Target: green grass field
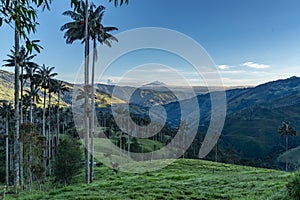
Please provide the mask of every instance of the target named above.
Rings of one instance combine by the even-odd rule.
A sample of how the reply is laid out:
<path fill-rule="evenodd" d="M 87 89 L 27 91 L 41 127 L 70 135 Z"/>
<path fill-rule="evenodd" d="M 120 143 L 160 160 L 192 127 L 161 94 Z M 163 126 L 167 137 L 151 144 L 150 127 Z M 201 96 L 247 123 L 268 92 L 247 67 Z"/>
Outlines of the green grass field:
<path fill-rule="evenodd" d="M 167 167 L 158 171 L 142 174 L 114 173 L 110 168 L 103 166 L 95 168 L 95 182 L 89 185 L 81 184 L 84 180 L 83 173 L 75 177 L 72 185 L 64 188 L 55 184 L 48 185 L 49 191 L 43 192 L 22 193 L 17 196 L 8 195 L 6 199 L 37 199 L 35 200 L 47 199 L 51 200 L 56 199 L 149 199 L 199 199 L 203 200 L 208 199 L 278 199 L 287 199 L 285 186 L 291 175 L 291 174 L 280 171 L 240 166 L 224 164 L 198 160 L 184 160 L 180 159 Z M 155 164 L 159 164 L 164 161 L 151 161 Z"/>

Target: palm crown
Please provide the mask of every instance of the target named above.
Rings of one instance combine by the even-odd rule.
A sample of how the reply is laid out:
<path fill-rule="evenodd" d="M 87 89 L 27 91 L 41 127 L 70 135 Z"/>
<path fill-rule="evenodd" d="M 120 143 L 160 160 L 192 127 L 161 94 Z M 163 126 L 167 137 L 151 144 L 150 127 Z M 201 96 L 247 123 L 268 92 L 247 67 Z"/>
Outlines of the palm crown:
<path fill-rule="evenodd" d="M 13 108 L 12 104 L 6 101 L 1 101 L 0 104 L 1 102 L 0 109 L 0 116 L 3 118 L 13 118 L 14 114 Z"/>
<path fill-rule="evenodd" d="M 96 40 L 102 44 L 107 44 L 105 45 L 111 46 L 111 41 L 117 41 L 117 38 L 108 33 L 118 29 L 115 27 L 104 27 L 101 22 L 104 14 L 105 6 L 99 6 L 97 7 L 92 3 L 88 9 L 89 13 L 88 20 L 88 33 L 90 37 L 94 40 Z M 67 44 L 72 44 L 76 40 L 80 40 L 85 41 L 85 14 L 86 4 L 82 1 L 79 3 L 81 4 L 80 8 L 76 11 L 66 11 L 62 14 L 70 17 L 73 21 L 65 24 L 61 27 L 61 31 L 66 31 L 64 35 Z"/>
<path fill-rule="evenodd" d="M 290 124 L 290 122 L 283 122 L 281 127 L 279 127 L 278 131 L 281 136 L 285 136 L 290 135 L 294 136 L 296 135 L 296 131 L 294 130 Z"/>

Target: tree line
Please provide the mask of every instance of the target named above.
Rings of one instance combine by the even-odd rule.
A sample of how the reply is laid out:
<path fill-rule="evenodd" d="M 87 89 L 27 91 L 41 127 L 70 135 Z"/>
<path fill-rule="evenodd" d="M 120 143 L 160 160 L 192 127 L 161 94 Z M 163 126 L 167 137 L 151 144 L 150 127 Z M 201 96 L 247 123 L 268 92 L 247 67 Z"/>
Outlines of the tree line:
<path fill-rule="evenodd" d="M 2 102 L 3 110 L 9 110 L 4 117 L 8 123 L 6 123 L 6 132 L 13 131 L 12 146 L 12 156 L 13 182 L 17 191 L 24 186 L 24 159 L 27 160 L 24 156 L 27 150 L 22 140 L 21 131 L 29 130 L 31 135 L 38 130 L 39 141 L 43 147 L 43 177 L 46 178 L 46 172 L 51 173 L 51 146 L 59 144 L 59 125 L 57 125 L 57 132 L 56 137 L 50 136 L 51 122 L 49 118 L 46 125 L 46 115 L 47 111 L 50 119 L 51 107 L 51 98 L 53 93 L 57 93 L 58 97 L 62 91 L 61 89 L 58 93 L 57 88 L 60 86 L 64 87 L 62 82 L 52 80 L 57 74 L 53 72 L 54 67 L 47 67 L 43 64 L 40 68 L 31 60 L 36 56 L 31 54 L 35 50 L 38 54 L 44 48 L 39 45 L 40 40 L 34 39 L 29 39 L 36 33 L 38 24 L 38 10 L 50 9 L 52 0 L 0 0 L 0 27 L 5 23 L 13 29 L 14 35 L 14 49 L 12 50 L 6 65 L 14 67 L 14 101 L 13 105 L 7 102 Z M 114 27 L 104 27 L 101 22 L 104 11 L 104 6 L 96 6 L 87 0 L 83 1 L 79 0 L 70 0 L 70 5 L 73 10 L 64 12 L 64 15 L 70 16 L 73 20 L 72 22 L 64 25 L 61 30 L 66 30 L 65 37 L 67 43 L 71 43 L 76 40 L 81 40 L 85 45 L 85 81 L 84 83 L 85 87 L 94 87 L 94 79 L 92 73 L 92 82 L 89 81 L 88 70 L 89 72 L 89 59 L 90 39 L 92 39 L 94 47 L 99 42 L 102 44 L 110 45 L 110 41 L 117 40 L 107 32 L 117 29 Z M 35 129 L 36 123 L 33 112 L 39 100 L 39 91 L 42 90 L 43 96 L 42 122 L 42 130 L 41 130 Z M 86 141 L 88 141 L 90 130 L 93 130 L 93 125 L 88 121 L 92 118 L 90 113 L 86 113 L 85 118 Z M 86 151 L 85 154 L 86 182 L 90 183 L 93 177 L 89 175 L 89 157 Z M 116 6 L 128 3 L 128 0 L 109 0 L 109 2 L 114 2 Z M 85 107 L 93 106 L 93 99 L 90 103 L 87 92 L 85 94 Z M 33 173 L 29 166 L 27 170 L 31 181 L 33 180 Z M 30 90 L 24 91 L 28 79 Z M 23 108 L 29 104 L 29 110 L 27 113 Z M 85 150 L 89 149 L 89 144 L 85 141 Z M 31 156 L 33 144 L 28 147 Z M 96 53 L 94 53 L 93 68 L 96 57 Z M 46 98 L 48 98 L 48 106 L 46 109 Z M 59 112 L 57 112 L 56 118 L 59 119 Z M 59 110 L 59 97 L 58 102 L 57 110 Z M 24 43 L 24 48 L 19 44 Z M 34 159 L 29 156 L 28 160 Z M 30 161 L 28 165 L 32 165 Z"/>

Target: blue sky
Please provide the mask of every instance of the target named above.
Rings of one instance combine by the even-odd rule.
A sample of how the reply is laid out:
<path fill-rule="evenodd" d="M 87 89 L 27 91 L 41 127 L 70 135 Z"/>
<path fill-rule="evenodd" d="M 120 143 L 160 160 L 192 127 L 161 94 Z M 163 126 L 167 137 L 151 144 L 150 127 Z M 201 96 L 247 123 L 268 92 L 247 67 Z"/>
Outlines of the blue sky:
<path fill-rule="evenodd" d="M 269 81 L 292 76 L 300 76 L 300 1 L 296 0 L 177 0 L 130 0 L 129 5 L 116 8 L 105 0 L 94 0 L 94 3 L 106 5 L 106 12 L 102 23 L 107 26 L 115 26 L 120 29 L 114 34 L 134 28 L 149 27 L 162 27 L 178 31 L 196 40 L 208 53 L 216 64 L 221 75 L 224 85 L 255 85 Z M 69 21 L 67 17 L 60 15 L 64 11 L 70 9 L 69 0 L 54 0 L 50 10 L 39 14 L 40 25 L 37 34 L 33 38 L 41 39 L 44 49 L 36 60 L 38 63 L 56 67 L 56 71 L 60 74 L 59 78 L 72 82 L 83 60 L 83 47 L 78 41 L 71 45 L 66 45 L 63 36 L 63 32 L 59 31 L 61 25 Z M 133 66 L 138 59 L 140 64 L 144 62 L 159 62 L 164 64 L 164 54 L 158 55 L 154 52 L 141 52 L 137 57 L 129 56 L 125 64 L 111 70 L 104 78 L 117 79 L 130 68 L 130 60 Z M 13 45 L 13 30 L 5 24 L 0 30 L 0 57 L 2 61 Z M 189 72 L 177 64 L 175 57 L 165 55 L 168 64 L 178 70 Z M 153 58 L 160 58 L 158 60 L 146 58 L 147 56 Z M 197 86 L 198 82 L 192 82 Z"/>

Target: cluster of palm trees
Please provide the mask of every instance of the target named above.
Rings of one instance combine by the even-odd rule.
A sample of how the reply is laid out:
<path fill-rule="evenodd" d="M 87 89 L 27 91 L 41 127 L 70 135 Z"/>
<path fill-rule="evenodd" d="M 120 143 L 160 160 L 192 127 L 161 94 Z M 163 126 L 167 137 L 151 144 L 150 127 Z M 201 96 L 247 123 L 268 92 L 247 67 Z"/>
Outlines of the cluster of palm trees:
<path fill-rule="evenodd" d="M 20 119 L 19 123 L 22 128 L 20 131 L 20 142 L 19 149 L 20 151 L 19 156 L 21 183 L 22 187 L 24 185 L 23 180 L 24 170 L 23 168 L 25 161 L 23 160 L 25 156 L 23 150 L 24 145 L 23 142 L 26 139 L 21 135 L 26 133 L 24 131 L 28 126 L 33 128 L 28 132 L 34 133 L 33 127 L 40 128 L 45 141 L 44 148 L 44 169 L 46 173 L 46 170 L 51 174 L 51 161 L 54 157 L 54 148 L 59 144 L 60 126 L 60 112 L 62 111 L 60 108 L 60 99 L 62 94 L 69 90 L 64 82 L 54 79 L 57 73 L 53 72 L 54 67 L 48 67 L 44 65 L 40 66 L 33 61 L 36 55 L 31 55 L 29 51 L 25 47 L 21 47 L 18 56 L 12 49 L 10 55 L 8 55 L 8 59 L 4 60 L 6 62 L 5 67 L 11 67 L 15 65 L 15 61 L 16 59 L 21 69 L 20 78 L 20 102 L 19 106 L 20 114 Z M 12 111 L 17 108 L 6 102 L 3 102 L 1 108 L 1 117 L 7 121 L 6 132 L 8 136 L 8 131 L 13 129 L 9 127 L 9 119 L 13 118 L 14 114 L 8 114 L 8 110 Z M 56 95 L 56 102 L 51 102 L 53 93 Z M 6 169 L 7 184 L 9 184 L 8 179 L 9 176 L 7 166 Z M 55 128 L 55 134 L 51 123 L 53 123 L 57 124 Z M 8 140 L 6 140 L 6 146 L 8 146 Z M 41 99 L 43 100 L 43 104 L 41 106 Z M 31 168 L 28 171 L 32 174 Z M 7 147 L 5 151 L 9 151 Z M 6 158 L 7 165 L 9 164 Z M 31 138 L 31 135 L 27 136 Z M 57 116 L 51 118 L 52 116 Z"/>
<path fill-rule="evenodd" d="M 21 0 L 23 1 L 15 0 L 0 0 L 0 27 L 4 22 L 13 29 L 14 33 L 14 52 L 15 52 L 14 65 L 15 72 L 14 77 L 15 77 L 14 84 L 14 121 L 15 129 L 14 127 L 13 150 L 13 162 L 14 180 L 14 184 L 16 191 L 20 189 L 20 185 L 23 182 L 22 177 L 22 168 L 20 168 L 20 162 L 22 162 L 22 158 L 20 157 L 22 149 L 20 147 L 20 109 L 19 105 L 20 77 L 20 68 L 18 60 L 21 56 L 19 56 L 20 52 L 20 41 L 24 41 L 26 45 L 26 49 L 31 52 L 34 50 L 40 52 L 42 47 L 38 44 L 40 40 L 34 40 L 30 39 L 29 35 L 36 32 L 37 24 L 38 26 L 37 15 L 37 8 L 41 7 L 49 9 L 49 5 L 52 0 Z"/>
<path fill-rule="evenodd" d="M 5 124 L 5 160 L 6 164 L 5 171 L 5 177 L 6 185 L 9 185 L 9 137 L 8 139 L 9 133 L 9 125 L 10 121 L 13 117 L 13 105 L 10 103 L 6 101 L 1 101 L 0 110 L 0 117 L 4 120 Z"/>
<path fill-rule="evenodd" d="M 48 91 L 49 104 L 51 100 L 51 94 L 56 92 L 50 88 L 54 83 L 44 80 L 39 80 L 41 85 L 37 86 L 35 76 L 43 70 L 52 72 L 53 68 L 46 67 L 38 69 L 30 65 L 31 59 L 35 56 L 31 57 L 27 54 L 33 51 L 40 53 L 42 48 L 39 44 L 39 40 L 32 40 L 29 35 L 35 33 L 38 23 L 37 19 L 38 13 L 37 8 L 49 9 L 52 0 L 0 0 L 0 27 L 5 23 L 9 25 L 14 31 L 14 49 L 9 59 L 10 65 L 14 67 L 15 71 L 14 90 L 14 113 L 13 120 L 14 124 L 13 135 L 13 157 L 14 185 L 17 191 L 23 182 L 22 178 L 23 170 L 21 165 L 23 161 L 22 154 L 22 145 L 20 139 L 20 125 L 28 119 L 32 124 L 35 119 L 33 112 L 35 103 L 38 103 L 39 97 L 38 93 L 41 88 L 44 90 L 44 98 L 42 129 L 43 136 L 46 136 L 45 106 L 46 102 L 45 91 Z M 84 2 L 80 0 L 69 0 L 74 9 L 73 13 L 64 13 L 79 23 L 67 24 L 63 30 L 68 30 L 66 34 L 67 41 L 82 40 L 85 44 L 85 58 L 86 63 L 85 72 L 85 86 L 91 85 L 93 89 L 94 78 L 92 76 L 92 84 L 89 83 L 89 78 L 88 74 L 89 68 L 89 61 L 88 57 L 89 51 L 89 42 L 90 38 L 93 40 L 94 48 L 98 40 L 99 43 L 110 45 L 110 40 L 117 40 L 107 32 L 117 29 L 113 27 L 102 27 L 101 20 L 103 15 L 104 7 L 103 6 L 96 8 L 93 4 L 89 4 L 87 0 Z M 93 125 L 90 125 L 89 119 L 94 119 L 86 113 L 85 119 L 87 138 L 89 135 L 89 126 L 93 131 Z M 109 2 L 113 1 L 116 5 L 128 4 L 128 0 L 108 0 Z M 25 51 L 20 48 L 20 43 L 24 41 L 26 45 Z M 29 106 L 29 114 L 24 113 L 23 106 Z M 85 98 L 85 106 L 88 107 L 88 96 L 86 93 Z M 29 91 L 26 86 L 27 80 L 29 80 Z M 93 57 L 95 62 L 97 53 L 95 52 Z M 22 70 L 26 71 L 25 76 Z M 24 61 L 24 56 L 28 59 Z M 50 126 L 48 121 L 48 131 Z M 87 156 L 85 162 L 88 163 Z M 88 169 L 88 164 L 86 164 L 86 169 Z M 85 178 L 89 182 L 89 178 Z M 60 118 L 58 113 L 57 118 Z M 88 147 L 87 142 L 85 147 Z M 49 112 L 51 109 L 49 105 Z"/>

